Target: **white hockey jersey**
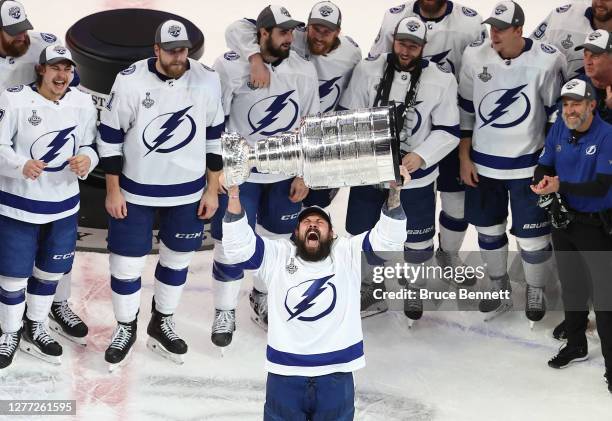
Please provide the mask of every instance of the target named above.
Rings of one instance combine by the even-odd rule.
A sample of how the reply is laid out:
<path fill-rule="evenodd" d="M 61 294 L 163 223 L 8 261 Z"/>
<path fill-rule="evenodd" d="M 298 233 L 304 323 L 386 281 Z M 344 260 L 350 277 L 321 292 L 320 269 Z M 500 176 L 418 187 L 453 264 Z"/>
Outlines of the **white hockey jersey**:
<path fill-rule="evenodd" d="M 405 219 L 393 219 L 381 213 L 380 219 L 372 230 L 349 239 L 342 237 L 335 239 L 329 257 L 319 262 L 305 262 L 296 256 L 296 248 L 293 242 L 285 239 L 273 240 L 256 235 L 248 224 L 246 216 L 235 222 L 223 222 L 223 244 L 227 259 L 245 269 L 250 269 L 268 285 L 268 342 L 266 368 L 269 372 L 281 375 L 310 376 L 319 376 L 336 372 L 351 372 L 365 366 L 360 311 L 361 251 L 402 251 L 405 238 Z"/>
<path fill-rule="evenodd" d="M 581 74 L 584 74 L 583 50 L 575 51 L 574 48 L 583 43 L 587 35 L 595 30 L 593 23 L 593 12 L 590 4 L 574 3 L 559 7 L 553 10 L 546 18 L 543 22 L 539 24 L 531 35 L 532 39 L 554 45 L 558 49 L 565 55 L 568 63 L 568 74 L 569 78 L 574 78 Z"/>
<path fill-rule="evenodd" d="M 317 72 L 319 87 L 320 108 L 321 112 L 333 111 L 337 105 L 350 80 L 354 68 L 362 57 L 361 49 L 349 36 L 339 35 L 339 45 L 328 54 L 324 55 L 314 55 L 310 54 L 307 42 L 306 31 L 305 27 L 297 27 L 294 31 L 294 40 L 291 48 L 302 57 L 312 62 Z M 256 53 L 260 53 L 260 48 L 256 41 L 256 31 L 255 22 L 250 19 L 241 19 L 231 24 L 226 30 L 225 36 L 228 47 L 242 56 L 247 58 Z"/>
<path fill-rule="evenodd" d="M 413 0 L 386 11 L 378 34 L 371 48 L 369 56 L 373 57 L 392 51 L 394 31 L 400 20 L 409 16 L 417 16 L 421 18 L 427 27 L 427 41 L 423 53 L 424 58 L 428 59 L 450 71 L 457 76 L 460 70 L 463 51 L 471 43 L 480 39 L 488 38 L 487 32 L 480 15 L 474 10 L 448 0 L 446 14 L 440 18 L 434 20 L 424 19 L 420 15 L 418 2 Z"/>
<path fill-rule="evenodd" d="M 72 215 L 79 210 L 79 188 L 77 175 L 70 170 L 67 159 L 75 155 L 87 155 L 91 161 L 90 171 L 98 164 L 98 157 L 94 149 L 95 144 L 97 113 L 90 96 L 71 87 L 59 101 L 50 101 L 38 93 L 35 86 L 18 85 L 3 92 L 0 96 L 0 214 L 17 220 L 38 224 L 43 224 Z M 22 173 L 24 164 L 31 159 L 42 160 L 48 164 L 43 173 L 35 180 L 26 179 Z"/>
<path fill-rule="evenodd" d="M 496 179 L 519 179 L 532 177 L 545 137 L 545 127 L 549 117 L 555 110 L 561 87 L 565 79 L 566 59 L 555 47 L 525 38 L 525 48 L 518 57 L 506 61 L 493 49 L 489 40 L 469 46 L 464 53 L 459 83 L 459 100 L 461 115 L 461 129 L 473 130 L 471 155 L 479 174 Z"/>
<path fill-rule="evenodd" d="M 435 181 L 439 173 L 437 163 L 459 144 L 459 112 L 457 102 L 457 83 L 453 75 L 442 66 L 438 66 L 426 60 L 421 60 L 423 68 L 418 87 L 414 111 L 407 113 L 400 139 L 402 152 L 415 152 L 425 161 L 423 166 L 411 174 L 412 179 L 403 188 L 417 188 L 426 186 Z M 387 53 L 374 59 L 368 58 L 360 62 L 356 67 L 351 81 L 340 102 L 340 108 L 349 109 L 373 107 L 377 89 L 387 65 Z M 395 72 L 388 100 L 403 104 L 410 85 L 410 72 Z"/>
<path fill-rule="evenodd" d="M 224 112 L 228 119 L 227 131 L 238 132 L 252 145 L 257 141 L 279 133 L 288 132 L 298 128 L 302 117 L 319 113 L 319 102 L 317 76 L 313 64 L 299 57 L 295 52 L 290 52 L 289 57 L 273 65 L 267 64 L 270 74 L 270 86 L 263 89 L 251 89 L 250 84 L 250 69 L 248 61 L 231 50 L 218 58 L 214 65 L 221 79 Z M 291 178 L 281 174 L 264 174 L 254 171 L 247 181 L 257 183 L 270 183 Z"/>
<path fill-rule="evenodd" d="M 23 56 L 17 57 L 4 57 L 0 56 L 0 89 L 4 90 L 14 86 L 30 84 L 36 80 L 35 64 L 38 64 L 41 51 L 48 46 L 56 44 L 58 40 L 54 34 L 27 31 L 30 38 L 30 45 L 27 52 Z"/>
<path fill-rule="evenodd" d="M 189 69 L 178 79 L 167 78 L 155 69 L 155 57 L 135 63 L 117 75 L 106 106 L 102 111 L 98 140 L 98 150 L 100 157 L 123 156 L 123 167 L 119 182 L 127 202 L 150 206 L 174 206 L 196 202 L 200 199 L 205 185 L 206 153 L 220 154 L 220 136 L 224 129 L 224 117 L 221 99 L 221 88 L 218 75 L 211 69 L 196 61 L 189 59 Z"/>

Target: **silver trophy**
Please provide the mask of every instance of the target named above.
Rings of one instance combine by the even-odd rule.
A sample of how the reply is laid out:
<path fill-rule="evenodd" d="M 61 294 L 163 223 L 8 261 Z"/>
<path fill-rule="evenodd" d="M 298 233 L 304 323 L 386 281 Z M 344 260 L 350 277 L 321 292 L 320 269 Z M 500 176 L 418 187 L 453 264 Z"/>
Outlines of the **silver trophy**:
<path fill-rule="evenodd" d="M 254 167 L 259 173 L 279 174 L 302 177 L 307 186 L 314 189 L 377 184 L 395 180 L 400 182 L 399 165 L 399 141 L 396 133 L 395 112 L 393 107 L 379 107 L 375 108 L 332 112 L 305 117 L 297 131 L 279 134 L 257 141 L 252 147 L 238 133 L 226 133 L 222 135 L 222 151 L 225 181 L 225 186 L 238 185 L 247 180 Z"/>

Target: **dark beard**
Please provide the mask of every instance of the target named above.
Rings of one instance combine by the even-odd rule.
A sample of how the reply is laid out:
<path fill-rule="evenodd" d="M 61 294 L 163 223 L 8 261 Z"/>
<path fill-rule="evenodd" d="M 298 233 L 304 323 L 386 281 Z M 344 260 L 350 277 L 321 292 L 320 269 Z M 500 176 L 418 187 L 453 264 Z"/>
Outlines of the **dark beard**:
<path fill-rule="evenodd" d="M 167 76 L 171 78 L 176 79 L 180 78 L 185 72 L 187 68 L 187 66 L 185 62 L 180 69 L 181 70 L 176 70 L 176 68 L 172 66 L 164 64 L 160 59 L 160 66 L 165 74 Z"/>
<path fill-rule="evenodd" d="M 306 241 L 306 238 L 302 239 L 296 239 L 296 248 L 297 246 L 296 255 L 304 261 L 317 262 L 323 260 L 329 256 L 331 251 L 331 247 L 334 239 L 330 236 L 326 241 L 320 240 L 319 243 L 319 247 L 315 251 L 311 251 L 307 250 L 305 245 Z"/>
<path fill-rule="evenodd" d="M 594 16 L 595 20 L 599 21 L 600 22 L 606 22 L 610 21 L 611 18 L 612 20 L 612 11 L 608 11 L 608 12 L 600 16 L 595 12 Z"/>
<path fill-rule="evenodd" d="M 265 45 L 267 52 L 270 56 L 275 57 L 281 59 L 285 59 L 289 57 L 290 51 L 288 48 L 285 52 L 285 50 L 281 50 L 280 48 L 275 48 L 272 43 L 272 39 L 271 37 L 266 41 L 266 45 Z"/>
<path fill-rule="evenodd" d="M 440 13 L 446 2 L 446 0 L 436 0 L 434 4 L 430 6 L 429 4 L 425 4 L 424 2 L 419 2 L 419 6 L 421 11 L 425 12 L 427 15 L 434 16 Z"/>
<path fill-rule="evenodd" d="M 7 56 L 12 57 L 21 57 L 27 52 L 30 45 L 30 40 L 29 36 L 26 36 L 25 41 L 18 46 L 13 43 L 9 43 L 5 40 L 4 36 L 0 35 L 0 43 L 2 44 L 2 48 L 5 52 Z"/>

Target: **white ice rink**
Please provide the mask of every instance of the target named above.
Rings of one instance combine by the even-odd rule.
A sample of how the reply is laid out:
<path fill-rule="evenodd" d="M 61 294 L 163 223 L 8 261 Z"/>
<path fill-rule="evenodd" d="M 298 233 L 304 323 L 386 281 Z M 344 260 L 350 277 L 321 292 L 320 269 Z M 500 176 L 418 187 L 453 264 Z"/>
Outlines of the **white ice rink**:
<path fill-rule="evenodd" d="M 563 370 L 553 370 L 545 364 L 561 344 L 551 338 L 551 330 L 560 321 L 561 313 L 551 313 L 530 332 L 523 312 L 514 312 L 484 324 L 479 313 L 426 312 L 422 320 L 408 331 L 404 315 L 387 313 L 364 321 L 367 367 L 356 374 L 357 396 L 356 420 L 447 420 L 451 421 L 500 420 L 612 420 L 612 396 L 607 391 L 603 380 L 604 366 L 598 338 L 589 338 L 590 360 Z M 211 288 L 212 251 L 199 252 L 190 268 L 188 280 L 176 318 L 177 328 L 190 347 L 184 365 L 178 366 L 151 353 L 145 346 L 156 257 L 151 255 L 144 276 L 138 340 L 130 364 L 110 375 L 103 355 L 115 325 L 110 298 L 108 255 L 92 253 L 77 253 L 73 275 L 72 304 L 90 327 L 87 348 L 81 348 L 62 339 L 64 353 L 62 366 L 53 366 L 19 352 L 12 366 L 0 372 L 0 399 L 76 399 L 78 420 L 261 420 L 265 383 L 265 333 L 249 320 L 248 291 L 252 285 L 249 277 L 244 283 L 237 316 L 237 332 L 223 359 L 209 340 L 213 311 Z M 35 30 L 55 33 L 63 38 L 68 27 L 85 15 L 110 8 L 145 7 L 170 11 L 188 18 L 201 28 L 206 38 L 206 50 L 202 61 L 209 64 L 226 49 L 223 34 L 226 25 L 241 17 L 254 17 L 267 4 L 263 1 L 103 0 L 22 0 Z M 334 0 L 342 9 L 344 33 L 353 36 L 366 55 L 376 34 L 385 8 L 397 5 L 402 0 Z M 527 33 L 553 8 L 567 2 L 563 0 L 521 0 L 527 16 Z M 331 207 L 336 228 L 342 233 L 347 193 L 343 191 Z M 305 19 L 314 1 L 284 0 L 283 4 L 299 19 Z M 489 14 L 496 0 L 464 0 L 463 5 L 477 9 L 483 17 Z M 463 248 L 477 251 L 476 234 L 471 228 Z M 515 284 L 515 298 L 521 302 L 523 288 Z M 58 417 L 30 417 L 21 419 L 62 419 Z"/>

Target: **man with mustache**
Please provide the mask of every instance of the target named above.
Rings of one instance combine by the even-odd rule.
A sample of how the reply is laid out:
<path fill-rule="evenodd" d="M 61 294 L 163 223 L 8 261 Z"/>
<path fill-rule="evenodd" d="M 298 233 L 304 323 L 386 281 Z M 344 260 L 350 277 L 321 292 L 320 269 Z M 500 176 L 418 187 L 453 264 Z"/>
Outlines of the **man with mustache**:
<path fill-rule="evenodd" d="M 564 85 L 561 93 L 562 101 L 562 119 L 558 119 L 549 133 L 535 173 L 532 188 L 535 193 L 550 198 L 553 221 L 552 238 L 562 286 L 562 296 L 565 312 L 565 328 L 568 341 L 548 363 L 551 368 L 565 368 L 571 363 L 586 360 L 588 356 L 588 345 L 585 333 L 588 320 L 589 298 L 593 302 L 605 365 L 605 378 L 608 383 L 608 389 L 612 394 L 612 284 L 610 280 L 612 241 L 612 149 L 612 125 L 604 122 L 596 111 L 596 92 L 590 84 L 581 80 L 573 80 Z"/>
<path fill-rule="evenodd" d="M 418 17 L 408 17 L 399 21 L 394 32 L 393 52 L 375 57 L 369 57 L 359 63 L 355 69 L 351 81 L 340 102 L 340 106 L 346 109 L 396 105 L 402 163 L 411 174 L 411 181 L 404 186 L 401 193 L 402 204 L 407 213 L 405 253 L 406 263 L 415 266 L 433 266 L 433 238 L 435 234 L 435 181 L 438 175 L 438 162 L 459 144 L 459 111 L 457 105 L 457 82 L 452 73 L 443 66 L 423 59 L 423 51 L 427 43 L 427 27 Z M 373 186 L 351 187 L 347 209 L 346 228 L 350 234 L 356 235 L 372 227 L 376 222 L 377 209 L 382 205 L 386 196 L 386 190 Z M 422 302 L 415 293 L 404 301 L 404 312 L 411 321 L 420 319 L 423 312 Z M 425 275 L 413 280 L 407 288 L 417 291 L 426 287 Z M 364 301 L 367 296 L 374 297 L 374 283 L 364 289 Z M 364 308 L 364 316 L 369 315 L 368 308 Z"/>
<path fill-rule="evenodd" d="M 240 197 L 242 187 L 231 186 L 228 192 L 229 200 L 223 223 L 223 242 L 227 261 L 246 270 L 253 270 L 266 283 L 268 290 L 269 319 L 266 367 L 268 372 L 264 420 L 294 420 L 301 419 L 349 421 L 354 418 L 354 385 L 352 372 L 365 366 L 360 311 L 361 260 L 363 252 L 380 251 L 392 251 L 401 252 L 405 238 L 406 217 L 400 201 L 401 186 L 391 183 L 388 194 L 379 211 L 378 220 L 372 228 L 349 239 L 335 236 L 329 214 L 319 207 L 307 207 L 299 213 L 293 241 L 286 239 L 273 240 L 257 235 L 250 227 Z M 405 168 L 399 167 L 405 182 L 409 182 L 410 176 Z"/>
<path fill-rule="evenodd" d="M 41 51 L 48 46 L 57 43 L 58 39 L 54 34 L 33 32 L 33 28 L 21 3 L 9 0 L 1 0 L 0 8 L 0 89 L 4 89 L 21 84 L 29 84 L 35 81 L 37 77 L 35 67 L 38 62 Z M 58 283 L 53 303 L 49 315 L 51 328 L 76 343 L 83 344 L 89 328 L 70 307 L 68 301 L 71 291 L 71 274 L 67 273 Z M 78 86 L 78 76 L 71 80 L 71 86 Z"/>
<path fill-rule="evenodd" d="M 137 319 L 140 303 L 141 276 L 147 256 L 152 247 L 152 228 L 157 213 L 160 220 L 159 260 L 155 271 L 154 294 L 150 321 L 147 328 L 148 339 L 147 347 L 180 365 L 188 349 L 186 343 L 176 332 L 173 316 L 180 299 L 192 257 L 202 244 L 204 220 L 212 217 L 218 206 L 218 179 L 222 165 L 220 153 L 220 136 L 224 129 L 224 119 L 219 78 L 214 70 L 188 57 L 188 49 L 192 47 L 185 25 L 177 20 L 169 20 L 160 24 L 155 33 L 154 58 L 138 61 L 118 74 L 102 114 L 99 128 L 98 149 L 106 176 L 106 209 L 109 215 L 108 247 L 110 255 L 112 301 L 117 325 L 104 356 L 111 371 L 126 361 L 137 336 Z"/>
<path fill-rule="evenodd" d="M 545 314 L 544 284 L 550 272 L 550 222 L 547 214 L 537 206 L 537 198 L 529 188 L 550 117 L 556 109 L 556 101 L 565 75 L 566 59 L 556 48 L 521 36 L 525 18 L 521 6 L 512 1 L 503 1 L 496 4 L 485 23 L 491 24 L 490 39 L 468 47 L 463 56 L 459 87 L 462 130 L 468 135 L 462 138 L 459 151 L 461 177 L 466 186 L 466 219 L 476 227 L 481 255 L 487 267 L 491 291 L 500 295 L 479 301 L 479 310 L 485 314 L 485 321 L 512 308 L 512 300 L 508 297 L 511 291 L 510 280 L 507 272 L 508 240 L 506 233 L 509 203 L 512 211 L 512 227 L 510 232 L 517 238 L 527 285 L 525 314 L 531 324 L 542 319 Z"/>
<path fill-rule="evenodd" d="M 278 5 L 269 5 L 261 11 L 255 23 L 258 50 L 270 74 L 271 82 L 267 88 L 257 87 L 251 81 L 249 61 L 234 51 L 227 52 L 216 60 L 214 67 L 220 75 L 223 89 L 223 101 L 229 130 L 239 133 L 252 146 L 258 141 L 296 129 L 300 126 L 301 117 L 318 113 L 320 109 L 316 71 L 312 63 L 302 58 L 291 49 L 294 39 L 294 29 L 304 24 L 294 19 L 286 8 Z M 289 237 L 293 231 L 302 202 L 309 192 L 301 177 L 290 177 L 280 174 L 262 174 L 254 170 L 243 187 L 243 201 L 249 222 L 253 228 L 257 222 L 261 231 L 271 237 Z M 235 326 L 235 314 L 241 282 L 244 276 L 243 271 L 229 264 L 224 255 L 224 247 L 222 241 L 222 220 L 227 201 L 227 195 L 219 195 L 220 209 L 212 220 L 211 229 L 215 242 L 213 272 L 214 284 L 215 310 L 211 339 L 214 344 L 220 347 L 228 346 L 231 342 Z M 267 323 L 266 296 L 266 285 L 255 275 L 253 291 L 249 297 L 256 314 L 254 320 L 264 328 Z"/>
<path fill-rule="evenodd" d="M 558 7 L 552 11 L 542 23 L 536 27 L 535 31 L 531 35 L 532 39 L 551 44 L 558 48 L 566 57 L 568 62 L 568 77 L 574 78 L 584 73 L 583 55 L 578 51 L 574 47 L 582 41 L 586 35 L 597 29 L 612 31 L 612 0 L 592 0 L 590 4 L 577 2 Z"/>
<path fill-rule="evenodd" d="M 74 62 L 69 51 L 61 45 L 48 46 L 41 52 L 36 70 L 38 75 L 36 83 L 8 88 L 0 96 L 0 236 L 2 243 L 0 250 L 0 368 L 10 366 L 18 345 L 22 350 L 46 361 L 59 364 L 62 353 L 62 346 L 47 333 L 46 324 L 59 280 L 71 269 L 75 253 L 79 204 L 79 191 L 78 178 L 84 179 L 99 161 L 94 147 L 97 113 L 90 96 L 68 86 L 72 78 Z"/>
<path fill-rule="evenodd" d="M 309 15 L 306 27 L 296 27 L 291 47 L 296 53 L 310 61 L 316 69 L 319 85 L 320 112 L 336 111 L 340 97 L 348 85 L 355 65 L 361 60 L 361 50 L 350 37 L 341 35 L 342 13 L 336 5 L 329 1 L 321 1 L 313 6 Z M 242 19 L 231 24 L 225 31 L 227 46 L 249 61 L 251 84 L 257 88 L 264 88 L 269 85 L 270 73 L 263 60 L 257 39 L 255 21 L 248 19 Z M 305 206 L 316 205 L 322 207 L 329 206 L 338 189 L 311 189 L 303 202 Z M 250 301 L 254 311 L 253 319 L 265 328 L 265 291 L 260 291 L 254 288 L 250 295 Z"/>

